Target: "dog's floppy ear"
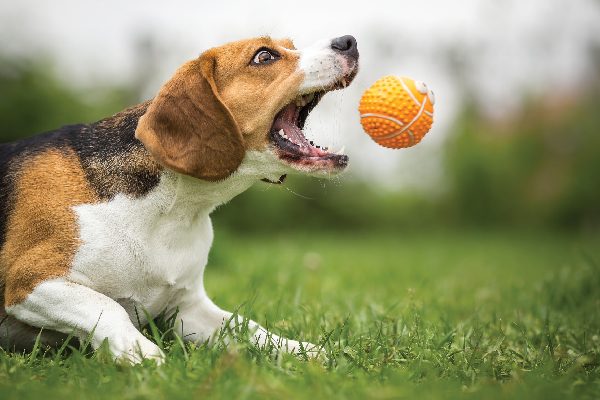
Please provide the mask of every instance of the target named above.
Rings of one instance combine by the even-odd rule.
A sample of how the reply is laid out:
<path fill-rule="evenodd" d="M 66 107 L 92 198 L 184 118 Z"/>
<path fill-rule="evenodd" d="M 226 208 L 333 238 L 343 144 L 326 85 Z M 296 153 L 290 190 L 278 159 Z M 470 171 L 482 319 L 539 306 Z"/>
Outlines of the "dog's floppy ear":
<path fill-rule="evenodd" d="M 218 94 L 214 78 L 215 59 L 210 55 L 202 55 L 201 57 L 185 64 L 178 70 L 171 80 L 164 85 L 139 121 L 135 135 L 158 162 L 167 167 L 181 173 L 210 181 L 216 181 L 226 178 L 238 168 L 244 156 L 245 150 L 243 137 L 231 113 Z"/>

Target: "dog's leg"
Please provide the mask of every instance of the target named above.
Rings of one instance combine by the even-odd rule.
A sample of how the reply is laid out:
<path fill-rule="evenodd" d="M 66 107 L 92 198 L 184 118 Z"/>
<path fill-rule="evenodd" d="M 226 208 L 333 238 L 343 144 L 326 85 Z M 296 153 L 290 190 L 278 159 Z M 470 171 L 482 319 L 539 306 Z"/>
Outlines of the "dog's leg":
<path fill-rule="evenodd" d="M 180 307 L 175 329 L 181 335 L 184 340 L 196 342 L 202 342 L 212 338 L 229 322 L 230 327 L 234 328 L 244 323 L 243 317 L 238 316 L 232 319 L 233 313 L 222 310 L 218 307 L 205 295 L 194 296 L 192 301 L 184 302 Z M 270 341 L 274 348 L 281 351 L 298 354 L 305 354 L 311 357 L 316 357 L 319 353 L 319 347 L 309 342 L 301 342 L 281 337 L 270 332 L 254 321 L 248 320 L 248 326 L 253 336 L 253 341 L 260 347 L 264 347 L 268 345 Z"/>
<path fill-rule="evenodd" d="M 22 302 L 6 307 L 7 313 L 32 326 L 45 328 L 68 334 L 72 332 L 82 341 L 89 337 L 93 347 L 98 348 L 104 340 L 108 339 L 109 349 L 115 357 L 127 360 L 134 363 L 139 362 L 144 358 L 154 358 L 160 363 L 164 356 L 159 348 L 140 333 L 133 324 L 124 308 L 112 299 L 87 287 L 60 279 L 54 279 L 39 284 Z"/>
<path fill-rule="evenodd" d="M 38 340 L 42 347 L 59 348 L 69 336 L 62 333 L 45 329 L 37 328 L 24 323 L 12 316 L 7 314 L 3 306 L 0 306 L 0 348 L 8 351 L 17 352 L 31 352 Z M 79 342 L 76 338 L 72 338 L 68 343 L 72 345 L 77 346 Z"/>

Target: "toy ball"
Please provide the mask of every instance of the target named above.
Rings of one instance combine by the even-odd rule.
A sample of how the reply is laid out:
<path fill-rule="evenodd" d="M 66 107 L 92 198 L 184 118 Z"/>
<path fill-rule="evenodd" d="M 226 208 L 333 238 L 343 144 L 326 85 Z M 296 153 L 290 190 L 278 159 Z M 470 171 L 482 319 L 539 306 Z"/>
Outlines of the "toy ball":
<path fill-rule="evenodd" d="M 410 147 L 419 143 L 432 126 L 435 99 L 434 94 L 424 83 L 407 77 L 387 76 L 378 80 L 369 88 L 365 91 L 360 101 L 359 108 L 362 127 L 370 137 L 381 146 L 394 149 Z"/>

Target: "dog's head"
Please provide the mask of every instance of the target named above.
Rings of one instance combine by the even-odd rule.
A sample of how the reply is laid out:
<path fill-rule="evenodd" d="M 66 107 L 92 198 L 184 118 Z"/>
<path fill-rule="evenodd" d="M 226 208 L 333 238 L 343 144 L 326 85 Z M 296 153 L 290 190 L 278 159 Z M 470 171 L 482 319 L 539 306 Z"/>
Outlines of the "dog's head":
<path fill-rule="evenodd" d="M 356 41 L 352 36 L 345 36 L 321 42 L 304 50 L 296 50 L 291 40 L 274 40 L 268 37 L 239 41 L 208 50 L 198 58 L 183 65 L 161 89 L 137 125 L 136 136 L 159 163 L 178 172 L 206 180 L 213 181 L 224 179 L 237 170 L 248 152 L 257 152 L 264 155 L 264 162 L 278 165 L 267 168 L 285 173 L 294 170 L 315 174 L 330 174 L 343 170 L 349 161 L 347 155 L 331 153 L 307 140 L 302 131 L 309 113 L 328 91 L 344 88 L 352 81 L 358 70 L 358 53 Z"/>

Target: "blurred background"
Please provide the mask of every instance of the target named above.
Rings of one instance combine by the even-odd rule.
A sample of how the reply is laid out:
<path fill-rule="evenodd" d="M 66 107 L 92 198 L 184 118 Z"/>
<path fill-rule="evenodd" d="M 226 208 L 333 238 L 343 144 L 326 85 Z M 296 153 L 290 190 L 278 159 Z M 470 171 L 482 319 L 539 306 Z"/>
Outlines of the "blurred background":
<path fill-rule="evenodd" d="M 495 0 L 339 2 L 311 1 L 296 2 L 244 1 L 210 2 L 173 0 L 169 2 L 107 0 L 102 2 L 21 0 L 0 2 L 0 138 L 3 143 L 71 123 L 91 122 L 152 97 L 179 65 L 210 47 L 241 38 L 263 35 L 293 38 L 298 48 L 320 39 L 352 34 L 358 39 L 362 71 L 347 91 L 329 94 L 308 120 L 307 134 L 323 144 L 345 145 L 351 160 L 349 172 L 331 181 L 292 177 L 285 186 L 259 184 L 216 213 L 215 225 L 232 232 L 283 232 L 291 230 L 364 231 L 401 231 L 462 228 L 556 230 L 583 233 L 596 232 L 600 226 L 600 2 L 592 0 Z M 393 151 L 379 147 L 361 130 L 357 108 L 361 93 L 376 80 L 386 74 L 406 75 L 427 82 L 437 96 L 434 128 L 417 147 Z"/>

